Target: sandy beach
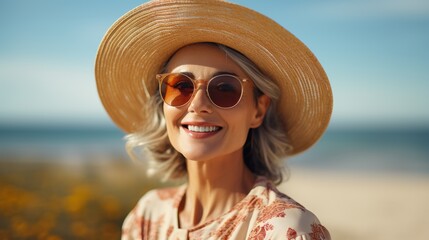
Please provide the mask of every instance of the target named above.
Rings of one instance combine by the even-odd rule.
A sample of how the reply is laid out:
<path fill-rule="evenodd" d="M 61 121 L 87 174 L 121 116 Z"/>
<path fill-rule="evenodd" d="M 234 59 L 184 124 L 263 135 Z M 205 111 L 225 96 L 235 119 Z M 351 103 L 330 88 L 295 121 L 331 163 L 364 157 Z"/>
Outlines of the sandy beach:
<path fill-rule="evenodd" d="M 419 240 L 429 239 L 429 232 L 427 216 L 429 212 L 429 176 L 422 176 L 402 175 L 395 173 L 367 174 L 361 173 L 329 172 L 322 172 L 298 169 L 291 169 L 291 175 L 289 181 L 281 185 L 280 189 L 314 212 L 322 223 L 330 230 L 332 239 L 342 240 L 367 239 L 377 240 L 398 239 L 408 239 Z"/>
<path fill-rule="evenodd" d="M 2 161 L 0 171 L 0 239 L 42 238 L 47 239 L 94 239 L 101 236 L 105 239 L 119 239 L 122 220 L 143 193 L 152 188 L 161 187 L 157 182 L 144 178 L 143 170 L 127 160 L 119 161 L 98 161 L 82 163 L 62 164 L 28 162 L 24 163 Z M 289 180 L 278 187 L 316 214 L 321 222 L 328 228 L 333 240 L 358 240 L 365 239 L 378 240 L 403 239 L 424 240 L 429 239 L 428 221 L 426 215 L 429 211 L 429 175 L 416 176 L 384 173 L 380 174 L 356 172 L 311 170 L 307 169 L 292 168 Z"/>

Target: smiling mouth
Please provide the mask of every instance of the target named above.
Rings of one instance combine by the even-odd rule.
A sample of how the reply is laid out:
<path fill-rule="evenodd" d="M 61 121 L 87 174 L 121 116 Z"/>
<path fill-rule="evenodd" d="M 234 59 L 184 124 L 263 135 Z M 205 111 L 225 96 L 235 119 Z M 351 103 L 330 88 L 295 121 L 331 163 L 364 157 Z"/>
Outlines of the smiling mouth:
<path fill-rule="evenodd" d="M 199 132 L 201 133 L 214 132 L 218 131 L 222 128 L 218 126 L 201 126 L 189 125 L 185 125 L 183 126 L 189 130 L 189 131 L 194 132 Z"/>

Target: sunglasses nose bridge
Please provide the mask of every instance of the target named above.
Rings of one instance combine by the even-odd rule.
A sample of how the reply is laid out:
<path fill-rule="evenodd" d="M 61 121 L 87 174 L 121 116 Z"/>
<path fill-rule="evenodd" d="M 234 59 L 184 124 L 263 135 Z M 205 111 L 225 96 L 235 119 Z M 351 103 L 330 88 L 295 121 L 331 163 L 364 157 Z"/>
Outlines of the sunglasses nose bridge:
<path fill-rule="evenodd" d="M 208 83 L 210 83 L 206 80 L 199 79 L 201 80 L 193 80 L 194 90 L 194 94 L 192 95 L 194 95 L 199 91 L 197 90 L 201 90 L 207 94 L 208 94 L 207 88 L 208 90 Z"/>
<path fill-rule="evenodd" d="M 209 81 L 200 79 L 201 80 L 193 80 L 194 89 L 193 96 L 195 96 L 198 92 L 199 90 L 203 91 L 204 95 L 205 93 L 208 98 L 208 85 Z"/>
<path fill-rule="evenodd" d="M 208 82 L 209 81 L 205 80 L 199 79 L 201 80 L 193 80 L 194 86 L 197 90 L 198 89 L 202 87 L 200 86 L 206 86 Z"/>
<path fill-rule="evenodd" d="M 211 108 L 212 100 L 211 100 L 207 90 L 208 82 L 207 80 L 193 80 L 194 87 L 194 91 L 188 103 L 190 103 L 189 108 L 189 110 L 199 112 L 211 112 Z"/>

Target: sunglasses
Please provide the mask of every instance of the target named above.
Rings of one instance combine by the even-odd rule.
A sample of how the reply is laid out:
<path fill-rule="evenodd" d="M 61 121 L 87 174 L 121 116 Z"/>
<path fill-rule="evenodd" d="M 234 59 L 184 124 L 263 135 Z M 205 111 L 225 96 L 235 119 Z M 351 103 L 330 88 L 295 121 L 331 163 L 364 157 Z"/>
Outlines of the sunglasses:
<path fill-rule="evenodd" d="M 167 73 L 165 74 L 157 74 L 156 77 L 159 82 L 159 91 L 161 96 L 165 103 L 171 106 L 178 107 L 185 105 L 190 101 L 198 88 L 197 83 L 206 81 L 202 80 L 195 80 L 185 74 L 179 73 Z M 206 92 L 208 97 L 213 104 L 218 107 L 224 109 L 232 108 L 238 104 L 242 97 L 243 93 L 243 83 L 248 81 L 245 79 L 241 79 L 234 75 L 228 74 L 219 74 L 207 81 L 206 88 Z"/>

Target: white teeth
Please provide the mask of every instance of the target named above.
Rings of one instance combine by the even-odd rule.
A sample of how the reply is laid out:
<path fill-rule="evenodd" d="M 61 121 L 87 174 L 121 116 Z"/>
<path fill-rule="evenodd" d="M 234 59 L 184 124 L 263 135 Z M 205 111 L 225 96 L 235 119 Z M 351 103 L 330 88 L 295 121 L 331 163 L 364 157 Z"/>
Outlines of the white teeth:
<path fill-rule="evenodd" d="M 212 132 L 216 131 L 221 127 L 213 126 L 200 126 L 188 125 L 188 129 L 191 131 L 196 132 Z"/>

